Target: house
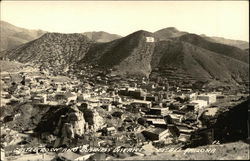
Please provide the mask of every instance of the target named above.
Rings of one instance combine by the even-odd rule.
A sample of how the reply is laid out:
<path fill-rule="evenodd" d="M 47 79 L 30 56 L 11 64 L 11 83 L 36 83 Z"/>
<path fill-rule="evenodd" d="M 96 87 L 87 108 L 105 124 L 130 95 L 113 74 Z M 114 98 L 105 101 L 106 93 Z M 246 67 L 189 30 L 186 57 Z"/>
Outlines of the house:
<path fill-rule="evenodd" d="M 194 129 L 184 124 L 180 123 L 177 123 L 175 124 L 177 128 L 178 129 L 180 134 L 183 134 L 181 133 L 186 134 L 192 135 L 191 134 L 194 130 Z"/>
<path fill-rule="evenodd" d="M 172 121 L 173 120 L 175 122 L 181 122 L 183 117 L 185 117 L 183 115 L 179 114 L 172 113 L 170 114 L 169 115 Z"/>
<path fill-rule="evenodd" d="M 181 89 L 181 92 L 184 93 L 191 93 L 192 91 L 192 89 L 190 88 L 185 88 Z"/>
<path fill-rule="evenodd" d="M 196 110 L 204 108 L 208 106 L 208 102 L 205 100 L 194 100 L 189 103 L 194 104 L 198 104 L 194 106 L 198 108 L 199 109 L 194 109 Z"/>
<path fill-rule="evenodd" d="M 152 105 L 151 101 L 137 100 L 132 100 L 134 101 L 130 104 L 132 105 L 145 108 L 150 109 Z"/>
<path fill-rule="evenodd" d="M 217 113 L 219 110 L 218 108 L 207 108 L 205 113 L 203 115 L 208 117 L 211 116 L 209 117 L 214 117 Z"/>
<path fill-rule="evenodd" d="M 5 150 L 1 147 L 0 151 L 1 149 L 1 154 L 0 152 L 1 156 L 0 154 L 0 160 L 3 161 L 6 159 L 5 156 Z"/>
<path fill-rule="evenodd" d="M 122 103 L 120 102 L 122 102 L 122 98 L 120 96 L 116 95 L 112 97 L 114 102 Z"/>
<path fill-rule="evenodd" d="M 5 83 L 9 83 L 11 81 L 11 77 L 10 76 L 6 76 L 1 78 Z"/>
<path fill-rule="evenodd" d="M 77 96 L 77 101 L 84 101 L 91 97 L 90 94 L 86 93 L 82 93 Z"/>
<path fill-rule="evenodd" d="M 33 78 L 29 76 L 23 76 L 23 78 L 21 82 L 23 85 L 29 84 L 33 82 L 34 82 Z"/>
<path fill-rule="evenodd" d="M 164 108 L 154 107 L 152 109 L 151 107 L 148 113 L 149 114 L 156 115 L 160 115 L 164 116 L 168 114 L 169 112 L 168 108 Z"/>
<path fill-rule="evenodd" d="M 185 134 L 181 133 L 183 134 L 180 134 L 179 138 L 178 136 L 178 141 L 185 143 L 186 142 L 191 139 L 190 138 L 191 135 Z"/>
<path fill-rule="evenodd" d="M 210 94 L 202 94 L 197 96 L 197 100 L 202 100 L 207 101 L 208 104 L 215 103 L 216 101 L 216 94 L 212 93 L 208 93 Z"/>
<path fill-rule="evenodd" d="M 35 95 L 32 99 L 32 102 L 35 103 L 42 103 L 46 104 L 47 102 L 47 98 L 46 94 L 39 94 Z"/>
<path fill-rule="evenodd" d="M 188 95 L 187 93 L 187 98 L 191 100 L 195 100 L 197 96 L 197 93 L 189 93 Z"/>
<path fill-rule="evenodd" d="M 146 92 L 142 91 L 144 90 L 133 88 L 127 88 L 119 90 L 118 94 L 121 95 L 125 96 L 129 96 L 135 99 L 145 100 L 144 99 L 146 95 Z"/>
<path fill-rule="evenodd" d="M 69 92 L 65 92 L 67 93 L 57 93 L 55 96 L 56 101 L 62 101 L 66 103 L 67 104 L 71 102 L 72 101 L 76 101 L 77 99 L 77 95 L 75 93 Z"/>
<path fill-rule="evenodd" d="M 100 101 L 97 99 L 93 98 L 89 98 L 88 97 L 87 102 L 90 106 L 95 107 L 100 106 Z"/>
<path fill-rule="evenodd" d="M 6 84 L 2 79 L 0 83 L 1 85 L 1 89 L 3 90 L 7 90 L 9 88 L 7 84 Z"/>
<path fill-rule="evenodd" d="M 165 120 L 164 119 L 152 118 L 148 118 L 146 119 L 148 123 L 154 125 L 155 127 L 166 128 L 167 128 L 167 124 Z"/>
<path fill-rule="evenodd" d="M 18 92 L 19 96 L 21 97 L 30 96 L 30 88 L 27 86 L 24 86 L 20 87 L 20 88 Z"/>
<path fill-rule="evenodd" d="M 101 105 L 102 108 L 108 111 L 111 111 L 112 109 L 112 108 L 111 104 L 105 104 Z"/>
<path fill-rule="evenodd" d="M 108 127 L 103 130 L 103 135 L 109 136 L 115 134 L 116 132 L 116 131 L 115 127 Z"/>
<path fill-rule="evenodd" d="M 194 110 L 199 108 L 199 104 L 197 103 L 190 103 L 186 105 L 186 110 L 189 111 L 194 111 Z"/>
<path fill-rule="evenodd" d="M 11 94 L 10 96 L 9 92 L 5 91 L 1 91 L 1 98 L 11 98 Z"/>
<path fill-rule="evenodd" d="M 100 100 L 100 103 L 104 104 L 108 104 L 112 102 L 113 100 L 113 98 L 107 97 L 103 98 L 98 99 Z"/>
<path fill-rule="evenodd" d="M 147 94 L 146 97 L 146 101 L 158 101 L 159 97 L 158 99 L 158 96 L 150 95 L 152 94 Z"/>
<path fill-rule="evenodd" d="M 171 135 L 170 131 L 168 129 L 160 128 L 156 128 L 150 127 L 146 129 L 147 130 L 142 131 L 143 136 L 148 140 L 154 141 L 157 140 L 162 140 Z"/>

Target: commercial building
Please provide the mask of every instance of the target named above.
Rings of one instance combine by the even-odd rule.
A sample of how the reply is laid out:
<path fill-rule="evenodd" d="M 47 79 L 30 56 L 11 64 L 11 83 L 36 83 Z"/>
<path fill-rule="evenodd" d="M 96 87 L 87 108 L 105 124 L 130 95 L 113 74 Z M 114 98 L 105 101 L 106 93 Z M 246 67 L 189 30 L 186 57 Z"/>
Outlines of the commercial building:
<path fill-rule="evenodd" d="M 149 128 L 143 131 L 142 132 L 142 133 L 146 139 L 153 141 L 156 140 L 162 140 L 171 135 L 171 134 L 168 129 L 160 128 L 155 128 L 149 127 Z"/>

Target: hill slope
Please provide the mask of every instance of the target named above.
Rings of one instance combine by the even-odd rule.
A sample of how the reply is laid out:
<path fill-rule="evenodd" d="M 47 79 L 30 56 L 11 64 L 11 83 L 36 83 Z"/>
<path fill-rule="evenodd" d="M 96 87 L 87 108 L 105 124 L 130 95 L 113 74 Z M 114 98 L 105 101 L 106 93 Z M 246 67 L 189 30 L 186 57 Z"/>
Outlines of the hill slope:
<path fill-rule="evenodd" d="M 85 32 L 82 34 L 86 36 L 90 39 L 97 42 L 109 42 L 114 40 L 117 39 L 121 38 L 122 36 L 114 34 L 112 34 L 105 32 L 102 31 L 98 32 Z"/>
<path fill-rule="evenodd" d="M 0 50 L 2 51 L 4 50 L 13 48 L 18 46 L 19 45 L 26 43 L 39 37 L 45 33 L 47 32 L 40 30 L 30 30 L 14 26 L 15 25 L 11 25 L 11 24 L 4 21 L 0 21 L 1 29 L 1 48 Z"/>
<path fill-rule="evenodd" d="M 248 71 L 249 65 L 246 60 L 245 53 L 241 49 L 221 44 L 213 44 L 207 41 L 198 39 L 194 41 L 182 36 L 178 38 L 170 39 L 166 41 L 158 41 L 161 39 L 154 34 L 146 31 L 139 31 L 122 38 L 108 43 L 94 44 L 84 58 L 80 62 L 80 64 L 88 63 L 97 64 L 101 66 L 115 69 L 115 73 L 123 75 L 125 74 L 147 76 L 158 76 L 181 80 L 185 80 L 189 78 L 192 80 L 199 80 L 206 81 L 217 80 L 228 83 L 232 83 L 241 82 L 247 80 L 249 75 Z M 156 42 L 147 42 L 145 37 L 154 37 Z M 223 51 L 227 51 L 227 53 Z"/>
<path fill-rule="evenodd" d="M 235 59 L 240 60 L 244 62 L 249 62 L 248 54 L 245 51 L 233 46 L 226 45 L 209 41 L 208 41 L 200 36 L 195 34 L 186 34 L 176 38 L 176 39 L 190 43 L 194 45 L 211 51 L 222 54 L 223 55 L 231 57 Z"/>
<path fill-rule="evenodd" d="M 169 28 L 165 28 L 157 31 L 153 34 L 161 40 L 167 40 L 171 38 L 182 36 L 183 35 L 188 33 L 186 32 L 180 31 L 173 27 L 167 27 Z"/>
<path fill-rule="evenodd" d="M 162 77 L 166 77 L 169 79 L 185 80 L 189 79 L 194 80 L 207 81 L 218 80 L 222 82 L 233 83 L 245 81 L 248 79 L 249 73 L 248 71 L 249 65 L 246 63 L 224 55 L 207 50 L 193 45 L 189 43 L 177 41 L 162 41 L 157 43 L 152 57 L 156 58 L 158 59 L 152 59 L 151 64 L 153 69 L 160 68 L 156 73 Z M 152 72 L 153 75 L 156 72 Z"/>
<path fill-rule="evenodd" d="M 151 37 L 154 35 L 151 33 L 146 31 L 140 30 L 125 37 L 108 43 L 102 44 L 97 44 L 92 47 L 80 63 L 91 63 L 98 64 L 104 67 L 111 67 L 115 69 L 118 74 L 125 74 L 127 73 L 131 75 L 146 75 L 148 76 L 151 71 L 150 63 L 153 52 L 154 47 L 154 43 L 146 43 L 146 37 Z"/>
<path fill-rule="evenodd" d="M 232 46 L 212 42 L 205 39 L 200 36 L 193 34 L 178 34 L 172 37 L 170 33 L 170 38 L 163 40 L 154 33 L 141 30 L 122 38 L 114 40 L 110 42 L 100 43 L 92 41 L 82 34 L 70 34 L 48 33 L 37 39 L 11 50 L 5 51 L 1 53 L 1 57 L 7 57 L 11 60 L 16 60 L 20 62 L 30 62 L 54 70 L 61 71 L 73 65 L 79 68 L 83 67 L 87 64 L 97 65 L 102 69 L 113 68 L 112 73 L 121 75 L 144 76 L 154 78 L 159 76 L 174 81 L 202 81 L 206 82 L 214 80 L 228 84 L 235 84 L 249 80 L 249 62 L 248 64 L 249 55 L 246 51 Z M 171 27 L 168 31 L 179 32 Z M 148 37 L 154 38 L 154 41 L 149 41 Z"/>
<path fill-rule="evenodd" d="M 28 43 L 22 45 L 14 49 L 2 52 L 1 55 L 3 57 L 7 57 L 11 60 L 16 60 L 23 63 L 33 63 L 37 65 L 41 65 L 44 67 L 49 68 L 53 70 L 60 70 L 66 68 L 70 65 L 82 59 L 92 43 L 87 37 L 81 34 L 70 34 L 50 33 L 46 33 L 41 37 Z"/>
<path fill-rule="evenodd" d="M 244 50 L 248 48 L 249 48 L 249 42 L 238 40 L 227 39 L 220 37 L 208 37 L 205 35 L 201 36 L 206 39 L 208 38 L 209 40 L 215 42 L 223 44 L 237 47 Z"/>

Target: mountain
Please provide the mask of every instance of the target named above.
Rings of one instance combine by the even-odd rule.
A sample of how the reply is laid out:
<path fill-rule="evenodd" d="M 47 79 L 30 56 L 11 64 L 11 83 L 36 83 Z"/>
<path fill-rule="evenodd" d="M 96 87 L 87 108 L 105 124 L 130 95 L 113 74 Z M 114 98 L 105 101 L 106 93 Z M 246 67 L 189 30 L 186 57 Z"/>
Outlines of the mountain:
<path fill-rule="evenodd" d="M 9 23 L 4 21 L 0 21 L 1 29 L 1 39 L 0 44 L 1 42 L 1 51 L 8 49 L 11 49 L 20 45 L 26 43 L 39 37 L 45 33 L 47 32 L 40 30 L 30 30 L 18 27 L 15 26 Z"/>
<path fill-rule="evenodd" d="M 200 35 L 204 38 L 210 41 L 223 44 L 237 47 L 244 50 L 249 48 L 249 42 L 238 40 L 227 39 L 220 37 L 209 37 L 205 35 Z"/>
<path fill-rule="evenodd" d="M 86 36 L 90 39 L 97 42 L 109 42 L 114 40 L 117 39 L 121 38 L 122 36 L 114 34 L 112 34 L 105 32 L 102 31 L 98 32 L 85 32 L 82 34 Z"/>
<path fill-rule="evenodd" d="M 110 68 L 114 68 L 119 74 L 126 74 L 126 73 L 138 75 L 149 75 L 151 70 L 150 66 L 151 56 L 153 52 L 154 47 L 154 43 L 146 43 L 146 37 L 153 37 L 153 33 L 141 30 L 120 39 L 115 40 L 111 42 L 100 44 L 96 44 L 92 46 L 86 55 L 79 63 L 91 63 L 98 64 L 102 66 Z"/>
<path fill-rule="evenodd" d="M 212 42 L 205 39 L 198 35 L 194 34 L 186 34 L 179 37 L 175 38 L 181 41 L 187 42 L 200 47 L 214 52 L 219 53 L 223 55 L 231 57 L 235 59 L 240 60 L 244 62 L 249 62 L 249 56 L 245 51 L 241 49 L 236 47 L 223 44 Z"/>
<path fill-rule="evenodd" d="M 155 77 L 159 76 L 174 80 L 190 80 L 209 81 L 216 80 L 227 83 L 231 82 L 232 83 L 242 82 L 248 80 L 249 73 L 248 72 L 249 66 L 247 56 L 248 55 L 245 51 L 238 48 L 222 44 L 210 42 L 197 35 L 191 34 L 184 34 L 178 37 L 172 37 L 169 39 L 161 41 L 162 38 L 158 37 L 153 33 L 141 30 L 120 39 L 107 43 L 96 44 L 92 46 L 85 56 L 79 63 L 80 64 L 91 63 L 100 65 L 101 68 L 112 68 L 114 73 L 124 75 L 123 74 Z M 145 37 L 154 37 L 155 42 L 147 42 Z"/>
<path fill-rule="evenodd" d="M 152 59 L 151 65 L 153 69 L 159 68 L 160 70 L 156 72 L 158 76 L 164 77 L 164 76 L 173 80 L 190 80 L 209 81 L 216 80 L 227 83 L 231 83 L 242 82 L 248 80 L 249 72 L 248 73 L 249 64 L 245 62 L 235 59 L 231 57 L 202 48 L 186 42 L 173 40 L 175 41 L 162 41 L 157 43 L 154 52 L 153 57 L 158 59 Z M 151 73 L 154 74 L 155 70 Z"/>
<path fill-rule="evenodd" d="M 180 31 L 173 27 L 167 27 L 169 28 L 165 28 L 157 31 L 153 34 L 161 40 L 167 40 L 171 38 L 182 36 L 183 35 L 188 33 L 186 32 Z"/>
<path fill-rule="evenodd" d="M 0 57 L 25 63 L 30 62 L 50 69 L 59 71 L 74 65 L 83 69 L 88 64 L 93 65 L 101 70 L 106 69 L 112 69 L 112 73 L 125 76 L 149 77 L 155 80 L 157 77 L 166 78 L 171 82 L 186 81 L 193 82 L 197 81 L 208 82 L 216 81 L 226 84 L 235 84 L 247 81 L 249 80 L 249 55 L 247 51 L 233 46 L 212 42 L 198 35 L 180 32 L 173 28 L 168 28 L 161 31 L 167 34 L 165 39 L 163 34 L 159 36 L 157 34 L 142 30 L 133 33 L 127 36 L 108 42 L 97 42 L 90 39 L 82 34 L 69 34 L 47 33 L 37 39 L 10 50 L 5 51 L 1 53 Z"/>
<path fill-rule="evenodd" d="M 25 44 L 21 45 L 16 48 L 1 52 L 1 57 L 6 57 L 11 60 L 15 60 L 24 63 L 28 63 L 26 62 L 32 63 L 36 65 L 41 65 L 44 67 L 59 71 L 62 69 L 66 68 L 70 65 L 82 59 L 90 46 L 93 42 L 85 36 L 81 34 L 71 34 L 51 33 L 47 33 L 37 39 L 32 41 Z"/>
<path fill-rule="evenodd" d="M 248 48 L 249 48 L 249 42 L 238 40 L 227 39 L 222 37 L 210 37 L 203 34 L 199 35 L 206 40 L 211 42 L 223 44 L 236 47 L 244 50 Z M 156 37 L 160 38 L 160 40 L 167 40 L 171 38 L 174 38 L 182 36 L 190 33 L 182 31 L 180 31 L 177 29 L 173 27 L 169 27 L 167 28 L 166 28 L 159 30 L 155 32 L 154 33 Z"/>

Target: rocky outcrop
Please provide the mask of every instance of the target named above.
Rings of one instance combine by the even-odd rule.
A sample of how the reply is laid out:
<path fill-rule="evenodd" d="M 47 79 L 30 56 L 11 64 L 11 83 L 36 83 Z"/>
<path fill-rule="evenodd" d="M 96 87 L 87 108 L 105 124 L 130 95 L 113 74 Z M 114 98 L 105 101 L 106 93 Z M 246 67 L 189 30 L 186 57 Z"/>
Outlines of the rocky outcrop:
<path fill-rule="evenodd" d="M 105 123 L 104 119 L 101 117 L 97 111 L 94 111 L 93 114 L 93 122 L 94 122 L 93 126 L 93 130 L 96 131 L 104 127 Z"/>
<path fill-rule="evenodd" d="M 85 131 L 85 124 L 86 124 L 85 120 L 83 116 L 83 113 L 76 108 L 71 107 L 73 110 L 65 115 L 61 115 L 60 119 L 56 128 L 54 132 L 55 135 L 61 135 L 61 137 L 66 137 L 70 139 L 72 139 L 76 137 L 82 137 Z"/>

